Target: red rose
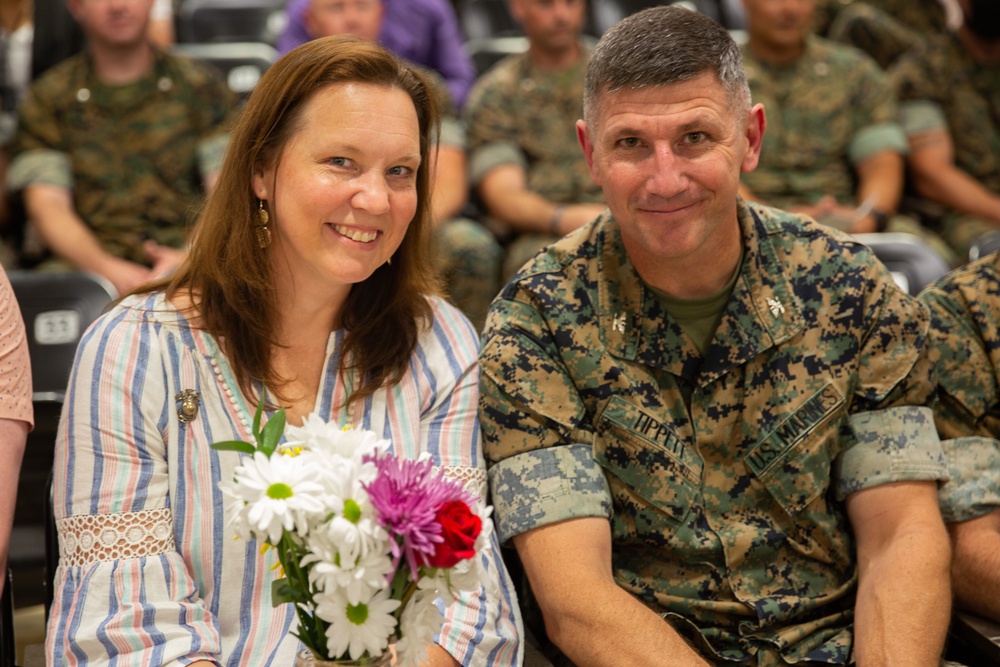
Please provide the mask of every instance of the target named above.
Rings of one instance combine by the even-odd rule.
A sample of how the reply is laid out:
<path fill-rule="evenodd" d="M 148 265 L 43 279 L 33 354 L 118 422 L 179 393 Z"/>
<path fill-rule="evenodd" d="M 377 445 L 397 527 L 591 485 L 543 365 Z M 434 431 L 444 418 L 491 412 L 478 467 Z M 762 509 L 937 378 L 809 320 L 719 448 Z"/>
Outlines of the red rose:
<path fill-rule="evenodd" d="M 461 501 L 451 501 L 442 505 L 437 511 L 436 519 L 441 527 L 442 542 L 435 543 L 435 552 L 428 560 L 428 565 L 437 568 L 451 568 L 460 561 L 471 558 L 475 555 L 475 542 L 482 529 L 482 522 L 479 516 L 472 512 L 466 503 Z"/>

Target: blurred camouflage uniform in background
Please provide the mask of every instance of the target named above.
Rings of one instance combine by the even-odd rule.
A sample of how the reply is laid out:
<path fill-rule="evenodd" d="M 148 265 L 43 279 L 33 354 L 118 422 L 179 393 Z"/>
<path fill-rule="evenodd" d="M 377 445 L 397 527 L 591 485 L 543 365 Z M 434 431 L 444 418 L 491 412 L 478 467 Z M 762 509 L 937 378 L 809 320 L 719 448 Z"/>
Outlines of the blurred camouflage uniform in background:
<path fill-rule="evenodd" d="M 1000 507 L 1000 365 L 1000 253 L 994 253 L 951 274 L 923 292 L 920 298 L 930 307 L 932 319 L 932 339 L 939 377 L 939 392 L 935 412 L 935 422 L 949 461 L 950 480 L 939 491 L 942 513 L 947 522 L 965 521 L 980 516 Z"/>
<path fill-rule="evenodd" d="M 874 154 L 889 150 L 904 156 L 908 150 L 904 133 L 897 121 L 898 111 L 895 96 L 884 74 L 872 60 L 856 49 L 815 36 L 808 36 L 803 56 L 790 66 L 774 66 L 755 58 L 751 49 L 745 45 L 741 48 L 744 64 L 754 103 L 764 103 L 767 121 L 759 163 L 755 170 L 741 175 L 741 181 L 762 201 L 782 209 L 814 204 L 826 194 L 844 205 L 860 204 L 855 195 L 857 180 L 853 166 Z M 957 264 L 957 257 L 941 239 L 923 229 L 914 218 L 896 214 L 891 216 L 885 231 L 910 233 L 921 237 L 939 253 L 949 265 Z M 820 220 L 849 231 L 852 220 Z"/>
<path fill-rule="evenodd" d="M 579 63 L 569 70 L 555 73 L 534 66 L 527 53 L 508 56 L 479 78 L 464 109 L 467 122 L 472 186 L 476 187 L 486 172 L 500 164 L 511 163 L 522 166 L 528 175 L 528 189 L 557 204 L 593 203 L 604 201 L 601 189 L 594 184 L 576 136 L 575 122 L 583 116 L 583 84 L 590 53 L 587 48 Z M 540 248 L 556 240 L 553 235 L 523 234 L 508 245 L 503 274 L 506 280 Z"/>
<path fill-rule="evenodd" d="M 56 66 L 33 84 L 19 112 L 19 123 L 11 148 L 13 160 L 7 175 L 7 189 L 16 192 L 31 184 L 50 184 L 72 190 L 76 211 L 93 231 L 99 243 L 113 255 L 141 264 L 148 264 L 143 244 L 148 238 L 167 246 L 182 248 L 204 197 L 203 178 L 219 169 L 237 99 L 213 69 L 157 51 L 151 71 L 139 81 L 125 86 L 106 86 L 95 78 L 87 54 L 79 54 Z"/>
<path fill-rule="evenodd" d="M 822 0 L 818 3 L 815 21 L 817 33 L 839 42 L 852 45 L 870 55 L 883 69 L 887 69 L 896 59 L 908 50 L 922 43 L 927 37 L 945 32 L 947 21 L 945 10 L 939 0 Z"/>
<path fill-rule="evenodd" d="M 925 345 L 929 318 L 926 308 L 901 292 L 865 246 L 798 216 L 742 201 L 737 207 L 744 245 L 739 275 L 711 345 L 703 356 L 638 276 L 625 251 L 617 224 L 608 214 L 557 242 L 523 269 L 494 302 L 484 335 L 480 413 L 498 531 L 503 541 L 534 528 L 577 517 L 607 517 L 611 523 L 615 582 L 660 614 L 713 664 L 726 660 L 743 665 L 850 664 L 858 570 L 844 499 L 850 493 L 900 480 L 941 480 L 946 469 L 929 408 L 936 379 Z"/>
<path fill-rule="evenodd" d="M 792 66 L 773 66 L 757 59 L 747 46 L 741 48 L 753 102 L 764 104 L 767 121 L 759 165 L 755 170 L 741 175 L 741 180 L 756 194 L 774 206 L 787 209 L 802 204 L 813 204 L 825 195 L 834 196 L 840 203 L 849 204 L 855 201 L 855 178 L 852 165 L 880 151 L 889 149 L 904 155 L 907 149 L 905 137 L 896 120 L 897 112 L 896 101 L 884 75 L 870 59 L 854 49 L 811 35 L 807 39 L 805 52 Z"/>
<path fill-rule="evenodd" d="M 907 137 L 934 129 L 944 129 L 950 134 L 954 151 L 954 164 L 991 191 L 1000 195 L 1000 66 L 979 64 L 970 57 L 955 34 L 946 34 L 933 39 L 902 56 L 890 72 L 890 80 L 898 95 L 901 123 Z M 923 216 L 960 256 L 966 256 L 969 248 L 976 239 L 996 226 L 989 221 L 950 211 L 936 203 L 915 199 L 903 201 Z"/>

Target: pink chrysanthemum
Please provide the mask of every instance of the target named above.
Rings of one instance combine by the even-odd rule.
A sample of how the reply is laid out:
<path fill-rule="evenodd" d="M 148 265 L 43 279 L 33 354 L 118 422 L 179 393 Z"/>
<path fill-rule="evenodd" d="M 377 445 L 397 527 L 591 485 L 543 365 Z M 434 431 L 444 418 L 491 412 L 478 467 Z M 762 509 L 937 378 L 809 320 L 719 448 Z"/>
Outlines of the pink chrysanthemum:
<path fill-rule="evenodd" d="M 439 472 L 435 473 L 430 458 L 418 461 L 396 458 L 393 454 L 385 453 L 365 458 L 377 464 L 378 472 L 374 480 L 364 486 L 376 511 L 378 522 L 392 535 L 391 546 L 395 570 L 404 554 L 413 580 L 417 581 L 419 569 L 435 553 L 435 544 L 442 541 L 440 535 L 441 527 L 436 518 L 437 512 L 443 503 L 454 500 L 462 500 L 471 505 L 475 502 L 460 482 L 447 479 Z"/>

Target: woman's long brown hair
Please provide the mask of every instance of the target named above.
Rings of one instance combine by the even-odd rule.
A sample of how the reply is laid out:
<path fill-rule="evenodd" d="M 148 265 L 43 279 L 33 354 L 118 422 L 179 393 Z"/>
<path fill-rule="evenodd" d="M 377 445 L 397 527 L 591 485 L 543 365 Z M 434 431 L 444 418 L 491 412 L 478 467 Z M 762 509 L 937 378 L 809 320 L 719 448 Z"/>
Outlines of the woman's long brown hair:
<path fill-rule="evenodd" d="M 412 99 L 419 123 L 421 163 L 416 176 L 418 200 L 415 216 L 390 264 L 381 266 L 368 279 L 352 287 L 343 310 L 344 343 L 340 357 L 341 371 L 358 373 L 348 403 L 367 397 L 385 384 L 398 382 L 406 370 L 422 327 L 430 323 L 431 311 L 425 296 L 438 292 L 438 281 L 429 250 L 430 212 L 430 151 L 436 148 L 440 106 L 427 80 L 377 45 L 346 37 L 331 37 L 310 41 L 281 58 L 261 77 L 234 128 L 219 176 L 196 226 L 187 259 L 171 277 L 142 288 L 141 293 L 165 288 L 168 299 L 181 291 L 189 291 L 200 328 L 217 338 L 234 370 L 241 391 L 252 400 L 257 400 L 256 380 L 281 396 L 281 387 L 288 378 L 278 377 L 271 364 L 278 336 L 277 301 L 269 249 L 259 248 L 254 226 L 258 204 L 251 182 L 255 168 L 275 165 L 290 137 L 299 129 L 303 107 L 318 90 L 337 83 L 359 82 L 401 89 Z"/>

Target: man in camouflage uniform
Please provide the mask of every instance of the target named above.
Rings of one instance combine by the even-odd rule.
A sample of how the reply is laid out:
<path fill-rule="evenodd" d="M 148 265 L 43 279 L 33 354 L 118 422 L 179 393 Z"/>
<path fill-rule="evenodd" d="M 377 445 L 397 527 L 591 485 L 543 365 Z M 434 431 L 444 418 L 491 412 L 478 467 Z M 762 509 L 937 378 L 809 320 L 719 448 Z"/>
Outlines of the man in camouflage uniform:
<path fill-rule="evenodd" d="M 232 93 L 212 70 L 155 50 L 144 37 L 153 0 L 69 0 L 69 7 L 88 37 L 88 50 L 56 66 L 33 84 L 22 106 L 12 148 L 13 160 L 7 175 L 7 187 L 22 192 L 27 215 L 50 250 L 66 264 L 104 276 L 122 293 L 180 262 L 189 224 L 195 216 L 207 182 L 219 166 L 226 139 L 224 129 L 236 102 Z"/>
<path fill-rule="evenodd" d="M 582 89 L 590 49 L 580 41 L 586 16 L 586 0 L 511 0 L 512 15 L 522 24 L 530 45 L 526 53 L 506 57 L 480 78 L 470 94 L 466 107 L 472 182 L 489 216 L 505 229 L 499 234 L 511 237 L 504 266 L 505 280 L 539 249 L 590 220 L 603 209 L 600 189 L 592 183 L 576 142 L 574 122 L 582 116 Z"/>
<path fill-rule="evenodd" d="M 952 534 L 954 559 L 952 570 L 954 591 L 959 605 L 1000 622 L 1000 253 L 995 253 L 948 276 L 920 296 L 931 309 L 934 349 L 938 355 L 939 391 L 934 418 L 949 464 L 950 481 L 941 488 L 939 495 L 942 512 Z"/>
<path fill-rule="evenodd" d="M 744 0 L 748 22 L 748 43 L 741 48 L 753 100 L 764 105 L 767 116 L 767 128 L 757 169 L 743 176 L 743 197 L 809 216 L 852 233 L 907 232 L 923 237 L 952 265 L 959 263 L 946 244 L 921 228 L 915 220 L 895 214 L 903 193 L 906 139 L 897 121 L 897 103 L 883 73 L 871 59 L 856 49 L 810 34 L 816 2 L 807 0 L 791 3 L 768 0 Z"/>
<path fill-rule="evenodd" d="M 937 665 L 949 618 L 948 544 L 935 493 L 946 469 L 929 408 L 936 380 L 926 346 L 927 309 L 901 291 L 864 245 L 802 217 L 743 201 L 737 195 L 739 172 L 754 169 L 764 129 L 763 109 L 752 106 L 737 47 L 723 28 L 703 15 L 675 7 L 654 7 L 627 18 L 605 34 L 590 59 L 580 139 L 592 176 L 602 187 L 610 211 L 547 249 L 523 268 L 492 305 L 484 338 L 480 413 L 498 531 L 517 548 L 552 639 L 571 660 L 594 665 Z"/>
<path fill-rule="evenodd" d="M 469 191 L 464 127 L 459 119 L 445 80 L 435 71 L 416 65 L 412 65 L 431 81 L 437 93 L 443 109 L 438 148 L 432 155 L 434 160 L 431 206 L 434 229 L 434 241 L 437 263 L 446 282 L 449 297 L 470 319 L 478 331 L 482 330 L 487 311 L 500 286 L 500 268 L 503 252 L 495 236 L 484 225 L 460 215 L 468 200 Z M 309 34 L 319 37 L 350 35 L 369 42 L 377 42 L 384 20 L 384 8 L 381 2 L 358 3 L 348 12 L 342 6 L 322 0 L 310 0 L 303 17 Z"/>
<path fill-rule="evenodd" d="M 900 99 L 900 118 L 910 146 L 908 159 L 913 189 L 920 200 L 912 203 L 960 255 L 964 256 L 977 237 L 1000 225 L 1000 4 L 992 0 L 961 0 L 964 10 L 964 22 L 957 32 L 943 35 L 904 55 L 889 75 Z"/>

